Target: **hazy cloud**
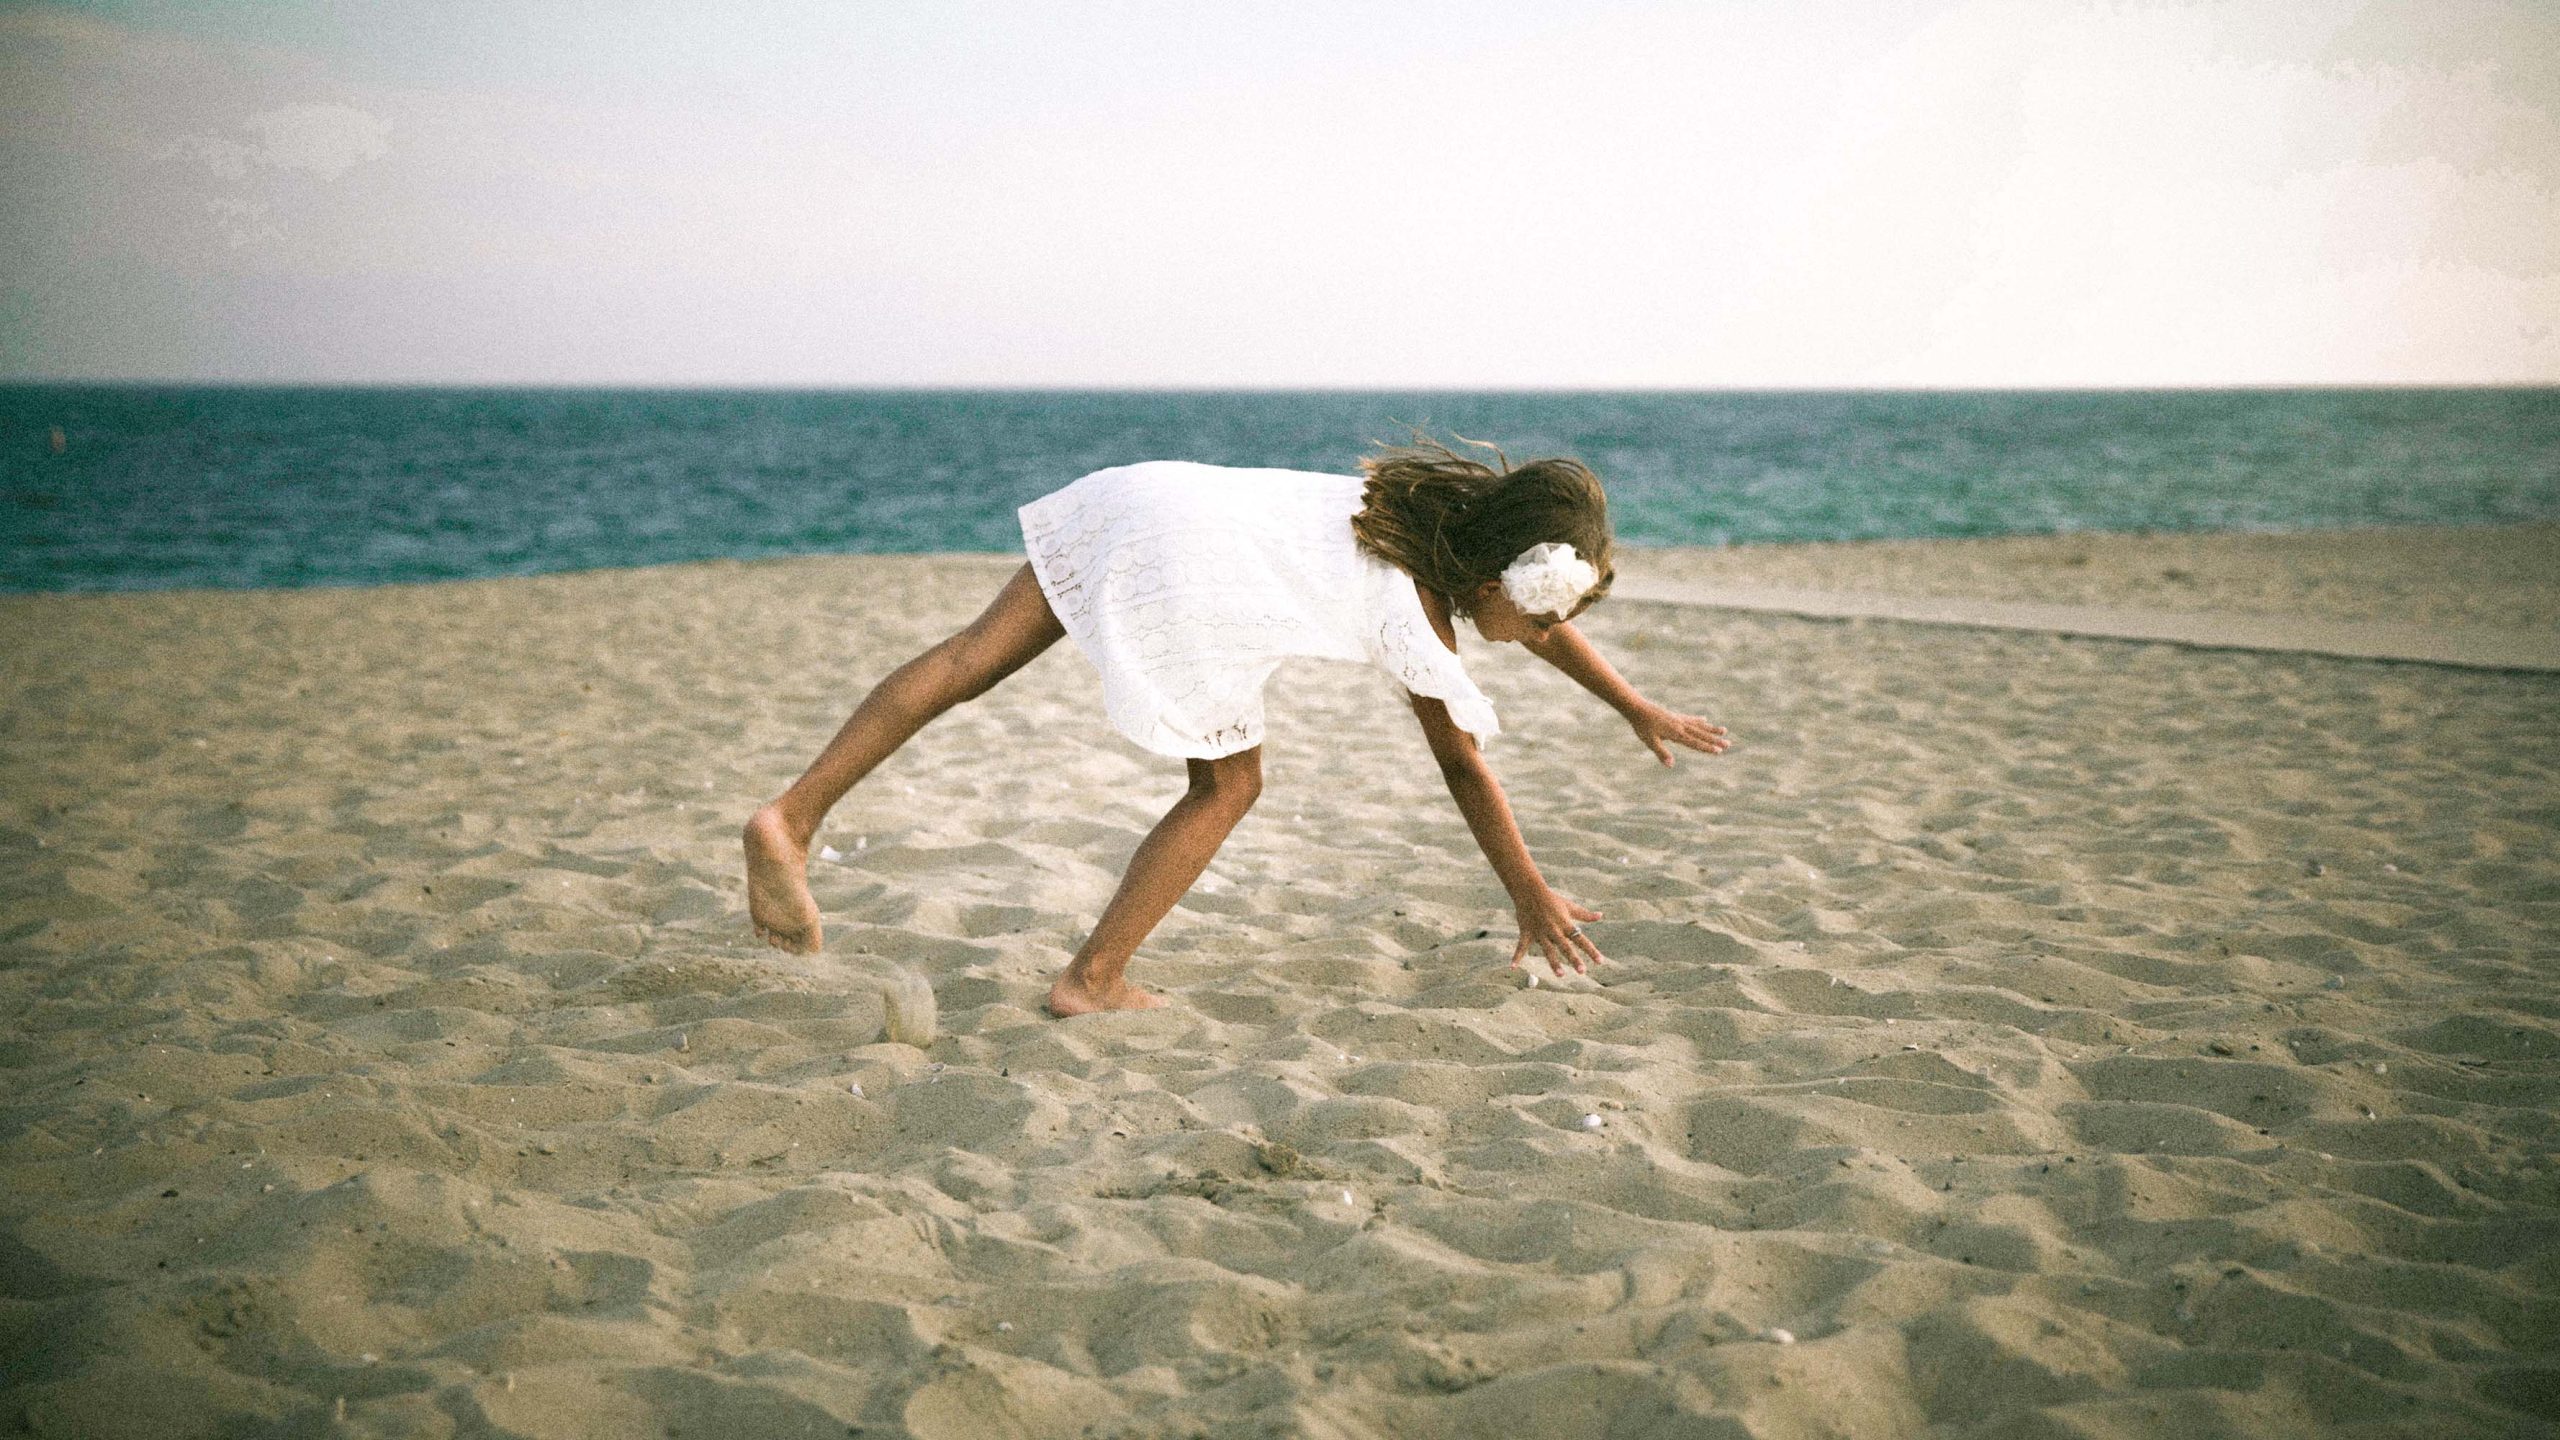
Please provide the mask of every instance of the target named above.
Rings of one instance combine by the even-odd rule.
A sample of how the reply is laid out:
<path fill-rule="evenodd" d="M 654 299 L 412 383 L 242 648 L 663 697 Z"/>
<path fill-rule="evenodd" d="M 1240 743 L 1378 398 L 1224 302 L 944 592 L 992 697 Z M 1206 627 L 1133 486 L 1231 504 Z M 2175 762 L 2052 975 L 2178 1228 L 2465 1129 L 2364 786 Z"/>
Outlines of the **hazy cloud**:
<path fill-rule="evenodd" d="M 250 115 L 240 123 L 255 142 L 245 146 L 212 137 L 192 137 L 216 172 L 236 179 L 249 163 L 333 179 L 360 163 L 388 151 L 390 127 L 385 121 L 360 109 L 343 104 L 311 103 L 282 106 Z"/>
<path fill-rule="evenodd" d="M 344 104 L 317 103 L 284 106 L 249 115 L 238 126 L 251 137 L 246 141 L 208 134 L 185 134 L 170 145 L 171 156 L 199 165 L 209 176 L 227 182 L 246 182 L 262 172 L 303 174 L 332 182 L 360 163 L 383 155 L 388 149 L 389 125 L 378 117 Z M 284 233 L 268 200 L 231 190 L 206 197 L 203 207 L 224 242 L 234 250 L 280 241 Z"/>
<path fill-rule="evenodd" d="M 286 8 L 133 0 L 120 23 L 41 6 L 0 10 L 0 286 L 0 374 L 560 382 L 1499 385 L 2154 384 L 2560 380 L 2560 10 L 2528 0 L 2290 0 L 2275 4 L 2124 0 L 1814 0 L 1782 6 L 1306 0 L 1285 10 L 1182 5 L 857 7 L 775 0 L 750 23 L 690 0 L 613 11 L 384 3 L 327 24 Z"/>

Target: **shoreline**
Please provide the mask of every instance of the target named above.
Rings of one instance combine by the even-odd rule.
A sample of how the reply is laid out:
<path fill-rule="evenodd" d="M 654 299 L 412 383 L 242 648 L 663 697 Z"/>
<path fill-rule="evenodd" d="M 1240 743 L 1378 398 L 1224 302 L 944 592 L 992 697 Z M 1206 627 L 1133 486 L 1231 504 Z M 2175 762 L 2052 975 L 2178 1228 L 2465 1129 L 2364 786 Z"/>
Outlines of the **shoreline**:
<path fill-rule="evenodd" d="M 2436 575 L 2449 595 L 2473 595 L 2486 585 L 2506 598 L 2529 597 L 2534 621 L 2560 616 L 2560 520 L 2458 525 L 2365 526 L 2283 531 L 2207 530 L 2066 531 L 1987 536 L 1683 545 L 1619 542 L 1631 569 L 1671 582 L 1792 583 L 1796 588 L 2021 601 L 2047 598 L 2034 587 L 2057 585 L 2076 603 L 2153 605 L 2170 609 L 2235 609 L 2255 613 L 2306 613 L 2341 619 L 2375 618 L 2375 609 L 2342 599 L 2340 570 L 2376 564 L 2408 576 Z M 832 561 L 995 562 L 1021 555 L 1018 549 L 824 552 L 745 557 L 728 556 L 516 574 L 278 586 L 197 585 L 0 591 L 0 604 L 51 599 L 356 592 L 497 584 L 714 566 L 791 565 Z M 2292 571 L 2323 552 L 2332 557 L 2290 577 L 2321 592 L 2311 600 L 2274 594 L 2263 582 L 2240 583 L 2251 566 L 2277 563 Z M 2448 554 L 2466 561 L 2451 577 L 2438 574 Z M 2412 549 L 2432 557 L 2424 566 L 2407 563 Z"/>
<path fill-rule="evenodd" d="M 1062 645 L 895 756 L 831 818 L 811 881 L 829 921 L 822 955 L 787 957 L 747 934 L 735 827 L 812 754 L 869 681 L 977 612 L 1015 556 L 800 557 L 397 587 L 0 596 L 0 845 L 9 851 L 0 1041 L 14 1080 L 0 1130 L 1 1400 L 39 1436 L 333 1425 L 349 1434 L 714 1432 L 748 1414 L 777 1432 L 1072 1436 L 1083 1430 L 1441 1436 L 2066 1426 L 2281 1437 L 2422 1421 L 2477 1433 L 2551 1426 L 2560 1243 L 2560 861 L 2560 678 L 1605 603 L 1587 628 L 1641 689 L 1734 727 L 1736 751 L 1660 770 L 1605 711 L 1512 647 L 1462 646 L 1506 724 L 1490 755 L 1554 884 L 1604 911 L 1600 978 L 1526 989 L 1506 970 L 1508 913 L 1399 703 L 1361 667 L 1293 664 L 1272 685 L 1266 794 L 1132 969 L 1171 1010 L 1050 1021 L 1038 1000 L 1183 774 L 1110 733 L 1089 666 Z M 2404 544 L 2084 536 L 1628 554 L 1622 571 L 1743 583 L 2144 605 L 2168 591 L 2248 614 L 2560 617 L 2543 525 Z M 943 1031 L 928 1050 L 886 1040 L 887 991 L 902 973 L 933 988 Z"/>

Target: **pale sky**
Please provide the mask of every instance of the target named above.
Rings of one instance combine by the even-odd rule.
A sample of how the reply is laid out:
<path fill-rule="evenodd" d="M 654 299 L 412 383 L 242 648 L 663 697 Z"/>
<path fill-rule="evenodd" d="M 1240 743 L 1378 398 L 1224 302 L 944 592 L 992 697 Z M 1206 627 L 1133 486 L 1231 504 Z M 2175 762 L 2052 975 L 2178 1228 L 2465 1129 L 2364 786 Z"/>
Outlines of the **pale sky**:
<path fill-rule="evenodd" d="M 538 384 L 1489 387 L 2052 386 L 2560 382 L 2560 3 L 2475 0 L 2170 4 L 2143 0 L 1767 0 L 1763 3 L 891 3 L 127 2 L 0 7 L 0 378 Z"/>

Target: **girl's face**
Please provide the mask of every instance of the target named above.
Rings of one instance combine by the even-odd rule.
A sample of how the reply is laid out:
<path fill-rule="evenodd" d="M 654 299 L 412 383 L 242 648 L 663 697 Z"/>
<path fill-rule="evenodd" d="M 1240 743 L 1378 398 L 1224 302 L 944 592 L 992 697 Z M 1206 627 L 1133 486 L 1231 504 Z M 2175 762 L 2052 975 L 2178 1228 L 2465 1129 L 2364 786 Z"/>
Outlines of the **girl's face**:
<path fill-rule="evenodd" d="M 1552 614 L 1525 614 L 1511 600 L 1499 582 L 1486 582 L 1475 595 L 1470 618 L 1481 637 L 1490 642 L 1521 642 L 1542 639 L 1565 618 Z"/>

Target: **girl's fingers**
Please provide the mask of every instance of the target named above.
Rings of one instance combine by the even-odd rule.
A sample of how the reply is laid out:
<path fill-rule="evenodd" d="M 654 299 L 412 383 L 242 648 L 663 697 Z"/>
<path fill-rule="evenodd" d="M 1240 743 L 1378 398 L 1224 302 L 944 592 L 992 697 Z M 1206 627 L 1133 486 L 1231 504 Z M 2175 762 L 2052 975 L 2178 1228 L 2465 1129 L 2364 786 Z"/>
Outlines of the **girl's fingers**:
<path fill-rule="evenodd" d="M 1578 971 L 1587 971 L 1589 965 L 1598 959 L 1598 953 L 1595 945 L 1586 934 L 1578 928 L 1567 932 L 1564 941 Z"/>

